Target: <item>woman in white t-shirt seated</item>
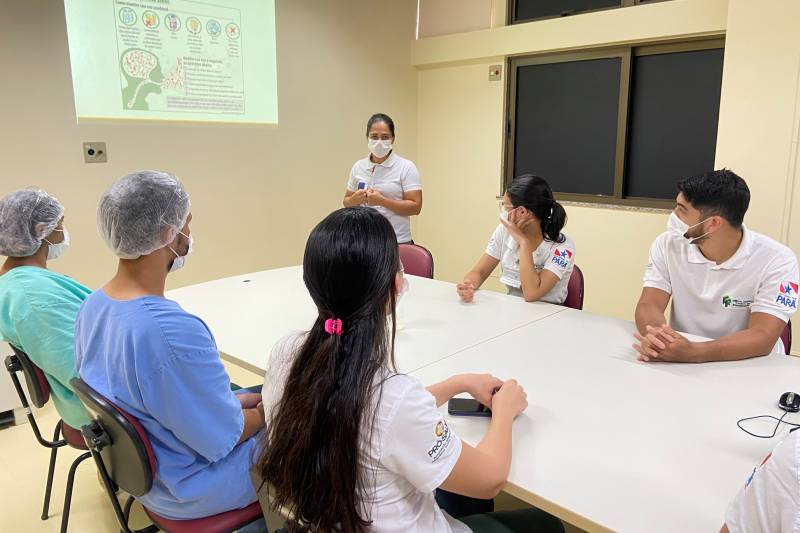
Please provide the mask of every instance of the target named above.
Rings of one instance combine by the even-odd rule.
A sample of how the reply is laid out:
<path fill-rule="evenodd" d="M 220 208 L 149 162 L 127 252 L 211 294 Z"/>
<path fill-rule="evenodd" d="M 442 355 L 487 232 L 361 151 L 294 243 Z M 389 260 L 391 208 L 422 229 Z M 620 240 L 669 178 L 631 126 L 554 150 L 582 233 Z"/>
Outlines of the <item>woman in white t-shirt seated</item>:
<path fill-rule="evenodd" d="M 331 214 L 313 230 L 307 242 L 303 264 L 304 282 L 320 313 L 310 331 L 288 337 L 276 345 L 270 358 L 263 395 L 268 431 L 256 469 L 272 491 L 272 506 L 286 509 L 296 527 L 317 533 L 350 532 L 441 533 L 479 531 L 564 531 L 559 520 L 536 509 L 454 519 L 437 507 L 433 491 L 438 487 L 477 498 L 493 498 L 505 485 L 511 461 L 512 422 L 528 406 L 525 392 L 515 380 L 503 381 L 489 375 L 459 375 L 425 388 L 417 379 L 394 371 L 395 304 L 403 285 L 397 246 L 392 226 L 374 210 L 359 207 L 342 209 Z M 475 449 L 464 442 L 450 429 L 438 408 L 456 394 L 467 392 L 494 410 L 486 436 Z"/>
<path fill-rule="evenodd" d="M 502 273 L 500 281 L 507 286 L 509 294 L 523 297 L 527 302 L 538 301 L 562 304 L 566 298 L 569 280 L 574 267 L 575 247 L 571 239 L 561 232 L 568 219 L 563 206 L 557 202 L 547 181 L 540 177 L 529 174 L 516 177 L 506 190 L 499 224 L 490 239 L 485 252 L 478 262 L 457 287 L 457 291 L 463 302 L 472 302 L 476 292 L 500 263 Z"/>
<path fill-rule="evenodd" d="M 343 202 L 344 207 L 368 205 L 386 217 L 391 223 L 395 231 L 398 243 L 413 243 L 411 231 L 410 217 L 420 214 L 422 207 L 422 188 L 419 173 L 414 163 L 397 155 L 393 150 L 395 139 L 395 124 L 389 116 L 380 113 L 372 116 L 367 123 L 367 137 L 370 156 L 357 161 L 352 167 Z"/>

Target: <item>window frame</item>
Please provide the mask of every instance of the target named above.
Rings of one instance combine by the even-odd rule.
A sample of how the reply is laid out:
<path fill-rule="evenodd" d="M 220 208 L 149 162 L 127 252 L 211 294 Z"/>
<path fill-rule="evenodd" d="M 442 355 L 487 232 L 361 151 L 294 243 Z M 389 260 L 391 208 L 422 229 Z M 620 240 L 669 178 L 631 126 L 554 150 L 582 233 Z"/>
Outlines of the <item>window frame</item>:
<path fill-rule="evenodd" d="M 514 17 L 516 10 L 517 0 L 507 0 L 506 15 L 506 25 L 513 25 L 565 17 L 618 9 L 644 4 L 653 4 L 670 0 L 619 0 L 621 5 L 581 11 L 573 14 L 561 15 L 552 15 L 516 21 Z"/>
<path fill-rule="evenodd" d="M 506 62 L 507 77 L 505 114 L 506 128 L 503 169 L 503 191 L 510 184 L 514 177 L 514 167 L 517 73 L 519 67 L 598 59 L 621 58 L 614 183 L 612 195 L 589 194 L 554 192 L 557 199 L 562 201 L 597 204 L 662 209 L 673 209 L 675 200 L 623 196 L 626 176 L 629 119 L 632 64 L 634 57 L 725 48 L 725 38 L 716 36 L 707 38 L 611 47 L 571 52 L 550 53 L 509 57 Z"/>

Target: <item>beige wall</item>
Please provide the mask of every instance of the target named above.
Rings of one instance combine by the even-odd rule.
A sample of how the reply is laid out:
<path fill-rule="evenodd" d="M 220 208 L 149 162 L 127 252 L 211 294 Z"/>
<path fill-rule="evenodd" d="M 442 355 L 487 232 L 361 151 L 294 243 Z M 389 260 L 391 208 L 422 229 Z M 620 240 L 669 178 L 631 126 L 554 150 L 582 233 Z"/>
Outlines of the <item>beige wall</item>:
<path fill-rule="evenodd" d="M 800 2 L 793 0 L 771 0 L 765 3 L 742 0 L 730 0 L 718 139 L 717 166 L 730 166 L 747 179 L 754 200 L 746 221 L 752 226 L 798 249 L 800 242 L 800 219 L 790 217 L 793 205 L 800 205 L 800 197 L 791 195 L 796 171 L 798 111 L 797 106 L 800 60 Z"/>
<path fill-rule="evenodd" d="M 419 18 L 418 37 L 421 38 L 486 29 L 492 26 L 492 9 L 493 0 L 419 0 Z"/>
<path fill-rule="evenodd" d="M 0 194 L 29 185 L 38 185 L 53 193 L 65 204 L 74 246 L 54 267 L 94 287 L 108 279 L 116 264 L 97 236 L 94 212 L 99 195 L 116 178 L 135 169 L 155 168 L 173 171 L 182 178 L 192 198 L 196 249 L 186 269 L 169 278 L 174 286 L 250 271 L 299 263 L 309 229 L 328 212 L 339 206 L 351 164 L 366 153 L 364 129 L 369 114 L 382 110 L 397 120 L 398 152 L 416 159 L 417 76 L 408 59 L 416 22 L 416 1 L 322 0 L 277 0 L 279 127 L 260 127 L 118 124 L 75 125 L 63 5 L 60 0 L 3 0 L 3 12 L 8 23 L 0 34 L 0 64 L 13 76 L 0 85 L 0 115 L 3 119 L 0 155 L 2 166 Z M 107 141 L 110 163 L 89 165 L 82 162 L 81 141 Z M 379 40 L 370 28 L 380 27 Z"/>
<path fill-rule="evenodd" d="M 748 0 L 676 0 L 667 2 L 420 40 L 412 48 L 412 62 L 419 68 L 419 164 L 425 179 L 426 206 L 419 221 L 418 241 L 430 247 L 437 260 L 437 278 L 458 281 L 480 255 L 497 220 L 497 195 L 501 190 L 504 106 L 504 82 L 487 82 L 488 65 L 499 62 L 509 55 L 536 53 L 727 34 L 727 39 L 716 165 L 730 167 L 742 173 L 754 193 L 747 221 L 755 229 L 800 245 L 800 211 L 790 224 L 791 206 L 800 200 L 800 187 L 793 187 L 798 139 L 797 82 L 800 61 L 799 4 L 791 0 L 769 2 L 770 6 Z M 650 241 L 665 228 L 667 214 L 596 207 L 567 206 L 569 221 L 565 229 L 577 244 L 577 262 L 586 275 L 586 310 L 630 319 L 639 294 Z M 496 278 L 488 286 L 499 288 Z"/>
<path fill-rule="evenodd" d="M 412 51 L 412 63 L 420 67 L 441 66 L 446 63 L 471 62 L 493 57 L 589 48 L 630 43 L 645 43 L 662 40 L 667 36 L 671 38 L 687 38 L 723 34 L 726 27 L 728 0 L 671 0 L 621 9 L 603 11 L 490 29 L 479 31 L 421 39 L 414 44 Z M 495 3 L 496 13 L 502 9 Z"/>

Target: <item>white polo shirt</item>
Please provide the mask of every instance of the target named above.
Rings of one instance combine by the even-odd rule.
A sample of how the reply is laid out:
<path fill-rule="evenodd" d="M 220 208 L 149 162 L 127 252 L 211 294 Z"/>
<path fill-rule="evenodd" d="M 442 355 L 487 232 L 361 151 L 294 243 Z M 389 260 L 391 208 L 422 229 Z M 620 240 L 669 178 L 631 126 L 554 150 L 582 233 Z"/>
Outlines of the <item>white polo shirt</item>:
<path fill-rule="evenodd" d="M 567 296 L 569 279 L 574 268 L 575 258 L 575 245 L 567 235 L 561 234 L 566 240 L 562 243 L 545 240 L 538 246 L 533 255 L 533 261 L 536 272 L 547 270 L 556 275 L 558 281 L 554 287 L 539 300 L 556 304 L 562 304 Z M 511 294 L 518 294 L 521 287 L 521 283 L 519 275 L 519 245 L 509 233 L 503 224 L 499 224 L 488 242 L 485 253 L 500 262 L 501 268 L 501 276 L 500 281 L 507 286 Z"/>
<path fill-rule="evenodd" d="M 451 473 L 462 451 L 462 441 L 449 427 L 437 407 L 434 398 L 416 378 L 406 375 L 393 373 L 386 369 L 376 377 L 375 383 L 384 382 L 379 402 L 374 395 L 372 406 L 375 416 L 371 442 L 362 434 L 360 467 L 366 470 L 363 505 L 364 513 L 372 522 L 368 529 L 372 533 L 471 533 L 470 528 L 441 510 L 434 497 L 434 490 L 440 486 Z M 305 338 L 304 332 L 292 335 L 277 343 L 272 351 L 262 394 L 266 421 L 270 424 L 271 412 L 283 397 L 286 380 L 297 352 Z"/>
<path fill-rule="evenodd" d="M 676 238 L 665 232 L 656 239 L 650 248 L 650 259 L 644 275 L 644 286 L 660 289 L 672 295 L 670 324 L 675 330 L 716 339 L 747 329 L 750 313 L 766 313 L 788 322 L 797 309 L 798 273 L 797 259 L 789 248 L 766 236 L 749 230 L 743 225 L 743 238 L 736 254 L 720 265 L 705 258 L 697 247 L 684 238 Z M 779 338 L 772 353 L 783 353 L 783 345 Z"/>
<path fill-rule="evenodd" d="M 730 533 L 800 533 L 800 429 L 790 434 L 751 474 L 727 511 L 725 521 Z"/>
<path fill-rule="evenodd" d="M 379 164 L 373 163 L 369 157 L 357 161 L 352 167 L 346 190 L 353 192 L 357 191 L 359 182 L 363 182 L 366 186 L 379 192 L 387 198 L 394 200 L 403 200 L 405 192 L 422 190 L 419 173 L 414 163 L 397 155 L 393 151 L 384 162 Z M 371 206 L 386 217 L 392 224 L 396 233 L 398 243 L 406 243 L 412 240 L 410 221 L 410 217 L 398 215 L 392 211 L 381 206 Z"/>

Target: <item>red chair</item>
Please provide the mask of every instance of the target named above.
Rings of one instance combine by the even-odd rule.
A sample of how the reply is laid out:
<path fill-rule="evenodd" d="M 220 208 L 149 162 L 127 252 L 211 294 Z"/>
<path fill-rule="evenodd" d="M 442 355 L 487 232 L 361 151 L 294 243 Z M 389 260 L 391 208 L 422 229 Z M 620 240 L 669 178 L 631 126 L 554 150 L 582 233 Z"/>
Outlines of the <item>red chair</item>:
<path fill-rule="evenodd" d="M 786 355 L 790 355 L 791 350 L 792 336 L 792 325 L 790 320 L 785 327 L 780 336 L 784 346 Z"/>
<path fill-rule="evenodd" d="M 405 273 L 416 276 L 433 279 L 434 275 L 434 263 L 432 255 L 429 250 L 422 246 L 414 244 L 399 244 L 399 254 Z"/>
<path fill-rule="evenodd" d="M 138 420 L 118 407 L 78 378 L 73 378 L 70 383 L 90 415 L 91 422 L 82 428 L 83 436 L 95 461 L 110 501 L 123 533 L 149 533 L 161 530 L 171 533 L 216 533 L 231 532 L 263 517 L 260 504 L 256 501 L 244 508 L 198 519 L 176 520 L 165 518 L 145 508 L 145 512 L 154 524 L 143 529 L 134 531 L 128 526 L 131 507 L 135 497 L 140 497 L 151 489 L 157 469 L 157 462 L 148 436 Z M 122 510 L 114 490 L 114 483 L 130 495 Z M 243 483 L 248 479 L 243 476 Z"/>
<path fill-rule="evenodd" d="M 40 445 L 51 450 L 44 502 L 41 519 L 46 520 L 49 516 L 49 508 L 55 467 L 58 449 L 67 445 L 77 450 L 88 450 L 80 431 L 59 420 L 55 427 L 53 440 L 49 441 L 43 438 L 16 372 L 22 372 L 24 377 L 31 401 L 35 407 L 42 408 L 50 399 L 50 387 L 42 370 L 32 362 L 26 353 L 11 345 L 14 354 L 6 357 L 5 364 L 24 409 L 33 432 Z M 76 458 L 69 470 L 65 496 L 65 501 L 62 513 L 61 532 L 66 533 L 68 525 L 75 474 L 79 464 L 91 456 L 88 451 Z M 63 435 L 63 439 L 59 439 L 59 435 Z"/>
<path fill-rule="evenodd" d="M 578 310 L 582 310 L 584 299 L 584 277 L 580 268 L 575 264 L 568 283 L 567 295 L 562 305 Z"/>

